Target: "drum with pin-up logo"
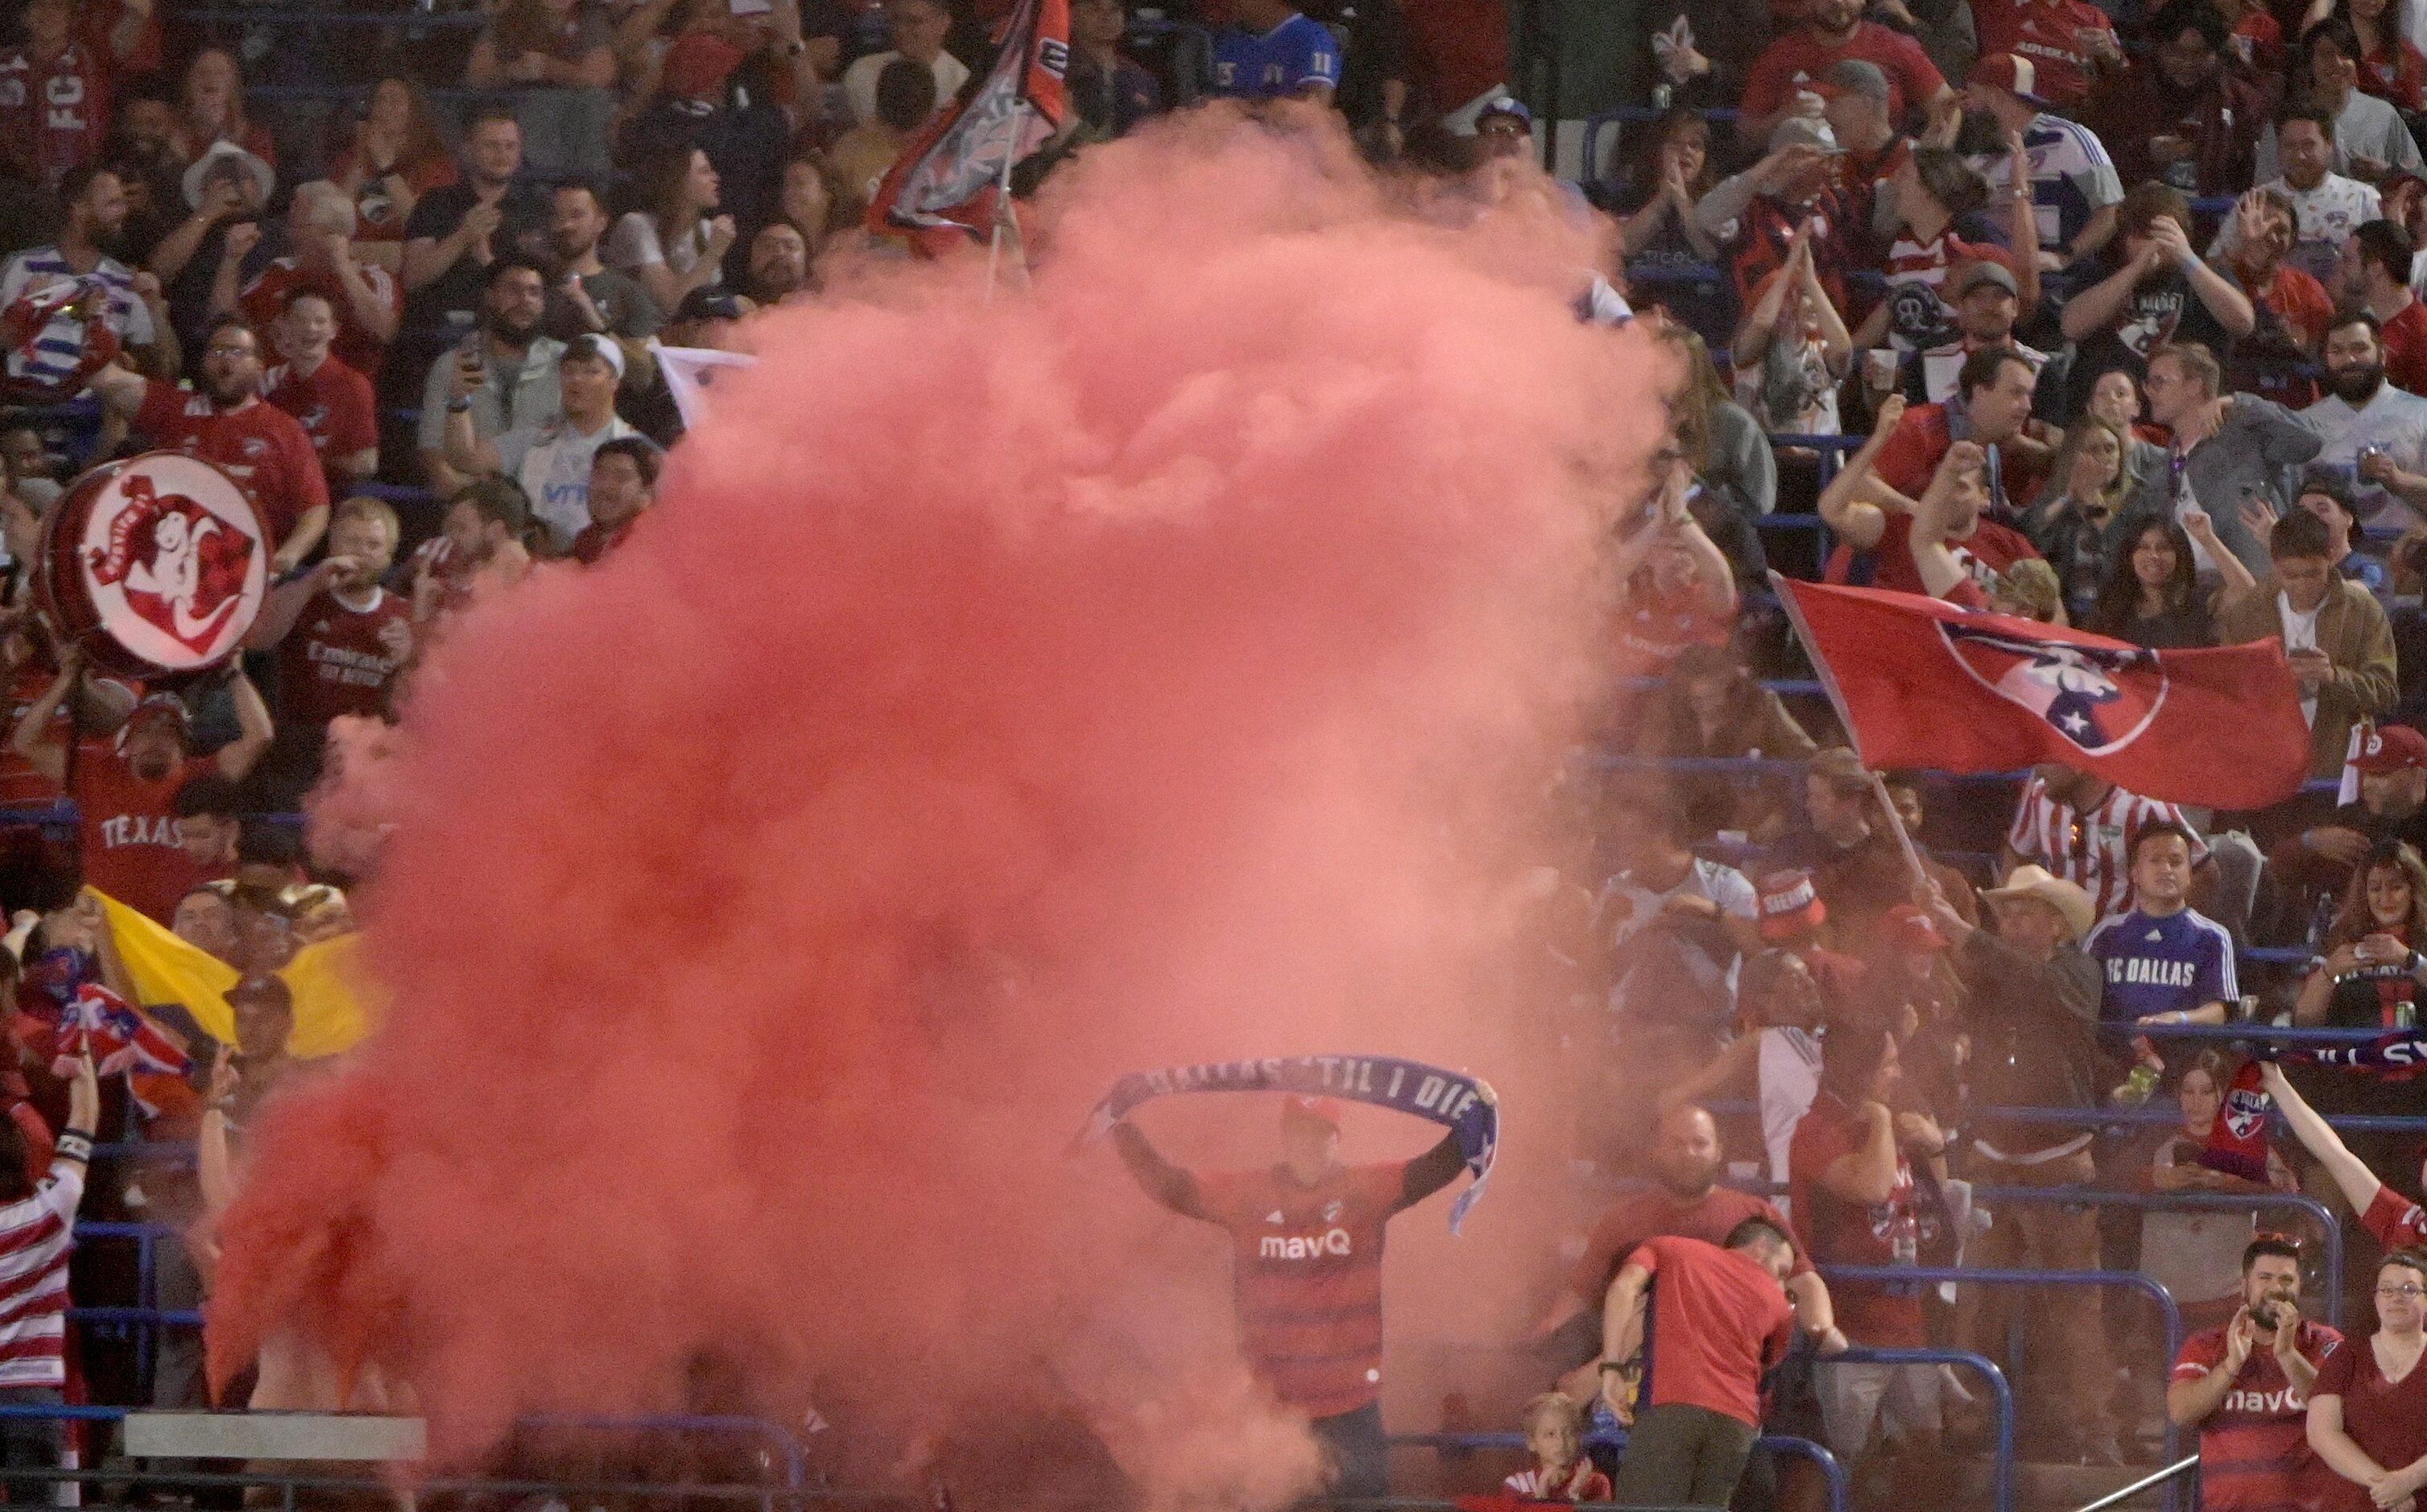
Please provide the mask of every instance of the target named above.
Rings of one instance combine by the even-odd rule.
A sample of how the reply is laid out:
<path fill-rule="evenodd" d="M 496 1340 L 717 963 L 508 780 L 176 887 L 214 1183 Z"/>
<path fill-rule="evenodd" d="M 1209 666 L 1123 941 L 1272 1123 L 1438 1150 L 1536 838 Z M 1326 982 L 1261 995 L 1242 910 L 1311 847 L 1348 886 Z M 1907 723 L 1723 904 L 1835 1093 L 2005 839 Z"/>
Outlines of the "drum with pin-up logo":
<path fill-rule="evenodd" d="M 180 452 L 151 452 L 95 469 L 75 482 L 45 516 L 37 586 L 39 600 L 62 640 L 82 645 L 93 665 L 111 674 L 149 678 L 205 671 L 234 657 L 263 606 L 269 583 L 269 534 L 257 510 L 238 486 L 216 466 Z"/>

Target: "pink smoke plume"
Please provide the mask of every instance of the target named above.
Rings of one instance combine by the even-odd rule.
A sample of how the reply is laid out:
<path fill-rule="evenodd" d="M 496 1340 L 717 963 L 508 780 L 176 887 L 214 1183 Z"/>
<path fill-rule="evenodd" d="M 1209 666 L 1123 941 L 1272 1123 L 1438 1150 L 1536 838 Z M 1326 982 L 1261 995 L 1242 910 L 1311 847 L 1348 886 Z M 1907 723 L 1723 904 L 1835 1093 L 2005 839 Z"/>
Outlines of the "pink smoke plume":
<path fill-rule="evenodd" d="M 845 270 L 816 304 L 757 324 L 758 367 L 721 384 L 715 413 L 676 453 L 655 514 L 600 568 L 551 570 L 471 612 L 424 673 L 371 806 L 395 821 L 364 906 L 394 1017 L 334 1081 L 272 1115 L 224 1236 L 209 1342 L 221 1376 L 280 1328 L 385 1366 L 417 1389 L 441 1458 L 477 1458 L 524 1409 L 664 1409 L 705 1358 L 777 1402 L 816 1381 L 906 1436 L 953 1395 L 1059 1381 L 1142 1483 L 1224 1480 L 1246 1502 L 1278 1504 L 1304 1475 L 1246 1471 L 1172 1392 L 1228 1347 L 1220 1237 L 1154 1210 L 1104 1150 L 1065 1157 L 1084 1109 L 1120 1071 L 1206 1059 L 1351 1049 L 1468 1066 L 1500 1083 L 1510 1146 L 1555 1147 L 1566 1114 L 1525 1094 L 1556 1056 L 1507 970 L 1516 900 L 1605 626 L 1602 541 L 1658 428 L 1648 341 L 1579 323 L 1571 307 L 1599 250 L 1546 180 L 1516 172 L 1494 204 L 1377 183 L 1333 135 L 1277 132 L 1217 110 L 1089 153 L 1043 197 L 1033 288 L 985 300 L 970 265 Z M 1498 1189 L 1453 1242 L 1435 1205 L 1394 1226 L 1431 1297 L 1513 1290 L 1522 1201 Z M 1252 1098 L 1148 1112 L 1177 1159 L 1268 1150 L 1270 1108 Z M 1435 1131 L 1360 1110 L 1351 1157 L 1421 1148 Z M 1195 1398 L 1244 1423 L 1235 1378 Z"/>

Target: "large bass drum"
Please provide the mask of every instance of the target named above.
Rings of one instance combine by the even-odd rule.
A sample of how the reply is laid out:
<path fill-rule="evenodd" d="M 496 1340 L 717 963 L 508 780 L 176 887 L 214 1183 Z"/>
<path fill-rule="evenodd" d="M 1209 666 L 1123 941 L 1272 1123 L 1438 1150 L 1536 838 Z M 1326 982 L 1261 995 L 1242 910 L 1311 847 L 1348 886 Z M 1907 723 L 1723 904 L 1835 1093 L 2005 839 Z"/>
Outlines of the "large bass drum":
<path fill-rule="evenodd" d="M 149 678 L 204 672 L 234 657 L 261 610 L 269 585 L 269 536 L 258 511 L 238 486 L 214 465 L 179 452 L 151 452 L 94 469 L 76 480 L 45 515 L 36 586 L 39 601 L 63 642 L 80 644 L 96 668 L 118 675 Z"/>

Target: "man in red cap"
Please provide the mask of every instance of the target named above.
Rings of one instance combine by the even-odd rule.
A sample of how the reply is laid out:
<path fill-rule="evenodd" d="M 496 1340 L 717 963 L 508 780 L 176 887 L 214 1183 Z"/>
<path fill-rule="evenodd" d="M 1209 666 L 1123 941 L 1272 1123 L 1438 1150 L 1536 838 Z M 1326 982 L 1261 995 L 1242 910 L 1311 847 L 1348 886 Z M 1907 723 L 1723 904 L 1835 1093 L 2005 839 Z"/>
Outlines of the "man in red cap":
<path fill-rule="evenodd" d="M 85 740 L 71 753 L 52 717 L 83 675 L 83 653 L 73 647 L 63 655 L 60 675 L 21 717 L 10 738 L 12 748 L 44 776 L 66 790 L 78 806 L 82 874 L 86 883 L 166 925 L 183 896 L 204 873 L 185 850 L 173 805 L 179 791 L 191 777 L 214 772 L 233 782 L 243 781 L 271 741 L 273 724 L 259 693 L 239 669 L 230 681 L 240 736 L 205 758 L 190 755 L 188 718 L 184 705 L 172 694 L 155 693 L 141 700 L 111 740 Z"/>
<path fill-rule="evenodd" d="M 2339 897 L 2354 867 L 2375 843 L 2397 838 L 2427 852 L 2427 735 L 2405 725 L 2363 726 L 2345 773 L 2343 791 L 2353 796 L 2323 821 L 2277 847 L 2270 858 L 2271 867 L 2287 891 L 2288 902 L 2312 909 L 2321 896 Z"/>
<path fill-rule="evenodd" d="M 1334 1467 L 1333 1493 L 1346 1498 L 1388 1495 L 1387 1459 L 1378 1403 L 1382 1341 L 1380 1265 L 1387 1221 L 1451 1183 L 1465 1163 L 1455 1131 L 1415 1160 L 1347 1166 L 1339 1160 L 1341 1105 L 1332 1098 L 1290 1096 L 1281 1110 L 1282 1160 L 1262 1169 L 1201 1176 L 1166 1162 L 1134 1125 L 1124 1119 L 1111 1132 L 1125 1162 L 1148 1193 L 1177 1213 L 1223 1227 L 1230 1236 L 1236 1303 L 1245 1356 L 1251 1371 L 1283 1405 L 1305 1414 Z"/>

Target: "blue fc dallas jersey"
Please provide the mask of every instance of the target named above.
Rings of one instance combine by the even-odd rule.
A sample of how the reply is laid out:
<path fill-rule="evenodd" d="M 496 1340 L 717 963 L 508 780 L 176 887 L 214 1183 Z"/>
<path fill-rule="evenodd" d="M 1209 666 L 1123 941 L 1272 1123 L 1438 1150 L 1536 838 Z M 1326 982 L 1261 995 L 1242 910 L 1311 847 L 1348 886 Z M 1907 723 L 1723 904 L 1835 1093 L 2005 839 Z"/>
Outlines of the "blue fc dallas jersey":
<path fill-rule="evenodd" d="M 1253 99 L 1273 98 L 1291 94 L 1310 84 L 1339 86 L 1342 54 L 1337 41 L 1327 27 L 1302 14 L 1294 13 L 1267 33 L 1254 34 L 1233 25 L 1217 35 L 1213 45 L 1213 91 L 1218 95 Z"/>
<path fill-rule="evenodd" d="M 2190 908 L 2164 918 L 2155 918 L 2138 910 L 2108 919 L 2093 931 L 2085 947 L 2100 967 L 2103 982 L 2101 1017 L 2109 1021 L 2130 1021 L 2155 1014 L 2193 1010 L 2210 1001 L 2237 1004 L 2240 995 L 2235 973 L 2234 944 L 2227 929 Z"/>

